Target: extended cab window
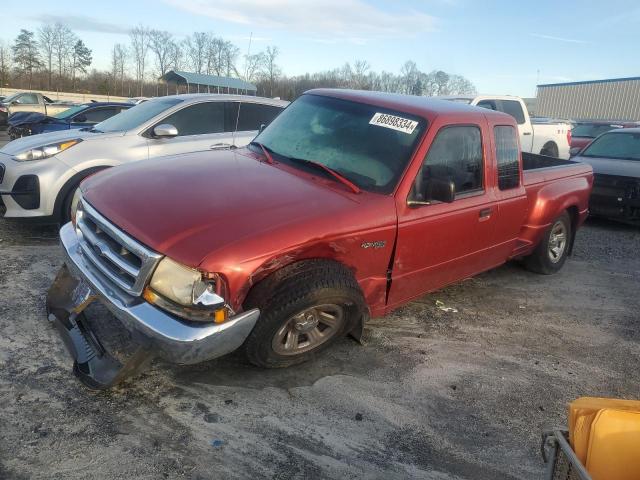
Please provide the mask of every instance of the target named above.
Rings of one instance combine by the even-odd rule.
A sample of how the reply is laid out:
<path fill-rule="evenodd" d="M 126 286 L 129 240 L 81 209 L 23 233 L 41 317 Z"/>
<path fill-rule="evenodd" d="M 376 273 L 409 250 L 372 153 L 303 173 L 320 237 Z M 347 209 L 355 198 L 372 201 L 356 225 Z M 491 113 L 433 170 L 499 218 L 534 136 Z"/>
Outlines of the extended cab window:
<path fill-rule="evenodd" d="M 240 103 L 240 109 L 237 130 L 240 131 L 250 131 L 259 130 L 262 125 L 268 126 L 274 118 L 282 111 L 281 107 L 246 102 Z"/>
<path fill-rule="evenodd" d="M 37 96 L 33 94 L 24 94 L 17 98 L 16 102 L 19 104 L 37 104 L 38 102 Z"/>
<path fill-rule="evenodd" d="M 520 102 L 513 100 L 500 100 L 499 103 L 499 110 L 510 115 L 515 118 L 518 125 L 523 124 L 526 122 L 524 113 Z"/>
<path fill-rule="evenodd" d="M 518 187 L 520 183 L 519 166 L 519 157 L 516 128 L 509 126 L 496 126 L 494 130 L 496 149 L 496 157 L 498 169 L 498 185 L 500 190 L 505 190 Z"/>
<path fill-rule="evenodd" d="M 178 136 L 200 135 L 204 134 L 221 133 L 225 131 L 224 118 L 224 102 L 204 102 L 183 108 L 164 119 L 159 123 L 166 124 L 170 124 L 176 127 L 178 131 Z"/>
<path fill-rule="evenodd" d="M 416 179 L 411 197 L 412 200 L 423 201 L 427 199 L 430 186 L 434 178 L 441 182 L 454 182 L 456 196 L 465 193 L 482 190 L 483 186 L 483 154 L 480 128 L 475 126 L 450 126 L 440 130 L 431 145 Z"/>
<path fill-rule="evenodd" d="M 84 118 L 83 122 L 90 123 L 97 123 L 105 120 L 113 116 L 117 113 L 117 108 L 101 108 L 103 109 L 98 109 L 79 114 L 76 118 L 76 121 L 80 121 Z"/>

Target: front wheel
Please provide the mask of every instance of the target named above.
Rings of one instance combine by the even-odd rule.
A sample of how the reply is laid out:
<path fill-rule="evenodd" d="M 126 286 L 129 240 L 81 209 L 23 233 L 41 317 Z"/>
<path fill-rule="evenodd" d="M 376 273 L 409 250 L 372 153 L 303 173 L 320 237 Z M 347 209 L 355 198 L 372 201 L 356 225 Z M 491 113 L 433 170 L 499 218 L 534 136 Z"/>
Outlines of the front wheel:
<path fill-rule="evenodd" d="M 565 211 L 561 216 L 557 218 L 545 233 L 541 241 L 532 254 L 525 259 L 525 266 L 531 271 L 542 274 L 552 274 L 558 272 L 564 264 L 568 255 L 572 232 L 571 220 L 569 214 Z"/>
<path fill-rule="evenodd" d="M 258 322 L 244 344 L 244 353 L 248 360 L 255 365 L 268 368 L 286 367 L 310 360 L 352 329 L 363 313 L 365 306 L 363 297 L 357 283 L 348 270 L 341 265 L 318 261 L 305 266 L 292 268 L 291 274 L 282 278 L 276 283 L 267 281 L 262 289 L 258 286 L 258 291 L 248 299 L 249 307 L 259 307 L 261 312 Z"/>

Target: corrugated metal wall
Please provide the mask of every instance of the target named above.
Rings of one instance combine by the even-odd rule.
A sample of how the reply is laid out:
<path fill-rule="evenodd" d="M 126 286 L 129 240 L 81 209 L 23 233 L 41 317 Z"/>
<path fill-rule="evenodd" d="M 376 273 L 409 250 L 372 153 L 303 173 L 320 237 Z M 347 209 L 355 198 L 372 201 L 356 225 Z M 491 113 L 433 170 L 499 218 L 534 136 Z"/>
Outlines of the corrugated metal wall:
<path fill-rule="evenodd" d="M 581 82 L 568 84 L 538 85 L 537 98 L 537 115 L 570 119 L 595 119 L 618 120 L 640 121 L 640 78 L 607 81 Z"/>

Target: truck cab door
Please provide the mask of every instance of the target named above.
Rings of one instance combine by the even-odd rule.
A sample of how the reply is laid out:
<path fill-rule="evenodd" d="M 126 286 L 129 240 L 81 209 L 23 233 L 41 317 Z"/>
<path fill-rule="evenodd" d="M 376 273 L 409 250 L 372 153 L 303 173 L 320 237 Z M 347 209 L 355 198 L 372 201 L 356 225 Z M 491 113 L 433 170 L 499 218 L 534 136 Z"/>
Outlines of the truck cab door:
<path fill-rule="evenodd" d="M 225 130 L 225 102 L 215 101 L 209 101 L 186 106 L 159 121 L 150 129 L 148 142 L 149 146 L 149 157 L 156 157 L 202 151 L 228 149 L 233 147 L 233 132 Z M 178 132 L 177 136 L 157 138 L 153 136 L 153 127 L 162 124 L 169 124 L 175 126 Z"/>
<path fill-rule="evenodd" d="M 498 265 L 503 262 L 495 254 L 495 237 L 493 232 L 497 218 L 496 203 L 493 194 L 493 182 L 488 172 L 494 172 L 493 158 L 486 132 L 486 121 L 478 124 L 448 124 L 438 127 L 437 121 L 431 126 L 425 142 L 429 147 L 414 178 L 408 197 L 397 196 L 398 224 L 398 234 L 388 304 L 389 309 L 418 296 Z M 434 178 L 453 183 L 455 187 L 455 197 L 451 203 L 429 200 L 428 193 Z"/>
<path fill-rule="evenodd" d="M 39 103 L 38 99 L 38 95 L 33 93 L 24 93 L 16 98 L 10 105 L 9 108 L 10 114 L 18 112 L 31 112 L 46 113 L 45 111 L 44 104 Z"/>

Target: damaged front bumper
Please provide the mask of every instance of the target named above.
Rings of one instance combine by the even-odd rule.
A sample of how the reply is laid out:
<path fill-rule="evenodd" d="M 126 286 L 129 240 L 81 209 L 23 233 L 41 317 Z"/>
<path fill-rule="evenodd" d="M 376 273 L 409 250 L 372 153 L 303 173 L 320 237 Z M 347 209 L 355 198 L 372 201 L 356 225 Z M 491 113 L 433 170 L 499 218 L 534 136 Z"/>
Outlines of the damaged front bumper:
<path fill-rule="evenodd" d="M 137 297 L 125 293 L 109 281 L 87 261 L 80 252 L 78 240 L 73 226 L 69 223 L 60 230 L 61 241 L 66 258 L 66 265 L 62 267 L 47 295 L 47 307 L 48 317 L 56 326 L 74 360 L 74 372 L 89 388 L 100 389 L 108 388 L 139 371 L 155 355 L 174 363 L 193 364 L 213 359 L 231 352 L 242 344 L 253 328 L 259 316 L 257 308 L 238 315 L 221 324 L 188 322 L 181 320 Z M 122 364 L 106 351 L 81 312 L 96 299 L 105 305 L 120 321 L 138 347 L 126 363 Z"/>

